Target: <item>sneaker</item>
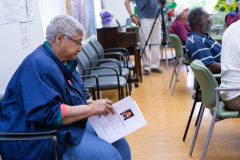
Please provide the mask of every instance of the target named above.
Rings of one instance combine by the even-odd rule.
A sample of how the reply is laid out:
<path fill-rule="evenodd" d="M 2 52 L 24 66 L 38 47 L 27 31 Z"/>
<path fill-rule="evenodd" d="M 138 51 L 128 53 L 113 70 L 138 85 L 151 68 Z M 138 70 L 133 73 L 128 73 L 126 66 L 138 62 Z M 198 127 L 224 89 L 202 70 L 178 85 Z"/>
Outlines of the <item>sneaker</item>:
<path fill-rule="evenodd" d="M 149 70 L 143 70 L 143 75 L 149 76 L 150 74 Z"/>
<path fill-rule="evenodd" d="M 156 73 L 162 73 L 162 70 L 158 68 L 154 68 L 156 69 L 151 69 L 151 72 Z"/>

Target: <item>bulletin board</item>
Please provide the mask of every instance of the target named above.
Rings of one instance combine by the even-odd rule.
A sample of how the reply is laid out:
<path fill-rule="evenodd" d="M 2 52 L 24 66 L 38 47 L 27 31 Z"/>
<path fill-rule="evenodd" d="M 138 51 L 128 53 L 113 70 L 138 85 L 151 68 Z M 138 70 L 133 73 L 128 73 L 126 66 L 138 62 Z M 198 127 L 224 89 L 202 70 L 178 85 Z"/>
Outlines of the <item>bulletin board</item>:
<path fill-rule="evenodd" d="M 42 25 L 40 16 L 39 5 L 38 0 L 28 0 L 26 1 L 31 2 L 31 7 L 32 11 L 33 12 L 29 13 L 31 18 L 31 22 L 29 21 L 28 16 L 27 8 L 24 3 L 22 7 L 18 8 L 19 10 L 15 12 L 19 17 L 19 19 L 6 23 L 1 23 L 0 26 L 0 61 L 1 59 L 0 68 L 0 94 L 4 93 L 8 83 L 16 70 L 23 60 L 39 46 L 44 43 L 45 38 L 44 37 Z M 0 0 L 1 2 L 5 2 L 4 4 L 10 3 L 11 4 L 17 2 L 16 0 Z M 4 9 L 0 9 L 0 18 L 4 11 L 8 6 Z M 23 24 L 23 26 L 27 26 L 27 28 L 22 28 L 21 30 L 20 24 Z M 19 3 L 21 2 L 25 3 L 26 0 L 19 0 Z M 22 36 L 25 31 L 28 36 Z M 8 21 L 12 21 L 11 17 Z M 0 7 L 4 8 L 3 6 Z"/>
<path fill-rule="evenodd" d="M 218 1 L 214 8 L 215 9 L 219 12 L 225 12 L 232 11 L 236 10 L 237 4 L 237 0 L 218 0 Z"/>
<path fill-rule="evenodd" d="M 86 32 L 85 31 L 85 36 L 84 38 L 86 39 L 92 36 L 92 35 L 96 35 L 96 26 L 94 4 L 94 0 L 67 0 L 67 11 L 68 15 L 72 16 L 80 22 L 83 26 Z"/>

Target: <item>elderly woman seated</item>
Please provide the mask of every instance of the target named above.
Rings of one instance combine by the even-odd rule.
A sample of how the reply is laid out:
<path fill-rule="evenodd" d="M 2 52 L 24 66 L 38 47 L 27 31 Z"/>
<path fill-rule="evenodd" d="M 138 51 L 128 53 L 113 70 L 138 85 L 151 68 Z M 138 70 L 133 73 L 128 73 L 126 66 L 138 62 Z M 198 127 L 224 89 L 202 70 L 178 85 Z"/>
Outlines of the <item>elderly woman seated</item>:
<path fill-rule="evenodd" d="M 24 60 L 12 77 L 7 87 L 2 103 L 2 111 L 0 114 L 0 131 L 40 131 L 52 129 L 57 129 L 59 132 L 59 147 L 63 160 L 69 159 L 106 160 L 127 160 L 131 159 L 130 149 L 127 141 L 123 138 L 111 144 L 98 137 L 92 127 L 87 121 L 87 118 L 93 115 L 103 115 L 105 116 L 111 112 L 114 114 L 111 101 L 107 100 L 90 101 L 86 99 L 86 95 L 83 82 L 76 70 L 77 63 L 76 56 L 81 50 L 81 43 L 84 30 L 82 25 L 72 17 L 65 15 L 59 15 L 53 19 L 47 27 L 46 38 L 47 40 L 28 56 Z M 51 144 L 53 142 L 47 139 L 42 141 L 30 141 L 4 142 L 0 143 L 0 147 L 3 160 L 21 159 L 36 160 L 49 160 L 54 158 L 54 151 Z"/>

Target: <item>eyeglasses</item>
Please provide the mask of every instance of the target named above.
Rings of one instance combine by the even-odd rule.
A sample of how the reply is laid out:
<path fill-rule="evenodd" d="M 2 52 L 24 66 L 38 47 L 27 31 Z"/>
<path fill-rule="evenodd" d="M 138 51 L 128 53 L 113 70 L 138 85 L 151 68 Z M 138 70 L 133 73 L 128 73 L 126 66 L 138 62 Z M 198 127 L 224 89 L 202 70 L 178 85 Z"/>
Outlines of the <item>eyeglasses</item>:
<path fill-rule="evenodd" d="M 60 32 L 63 36 L 65 36 L 76 43 L 78 47 L 78 48 L 82 47 L 82 43 L 75 40 L 71 38 L 66 35 L 65 35 Z"/>

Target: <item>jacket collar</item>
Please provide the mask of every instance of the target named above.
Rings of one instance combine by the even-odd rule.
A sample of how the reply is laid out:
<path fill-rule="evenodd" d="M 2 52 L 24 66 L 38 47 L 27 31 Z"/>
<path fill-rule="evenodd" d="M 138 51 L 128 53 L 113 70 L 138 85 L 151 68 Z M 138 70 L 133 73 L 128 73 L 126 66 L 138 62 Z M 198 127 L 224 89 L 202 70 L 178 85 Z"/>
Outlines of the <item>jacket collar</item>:
<path fill-rule="evenodd" d="M 73 72 L 77 66 L 77 59 L 71 62 L 73 62 L 71 69 L 68 69 L 58 58 L 52 50 L 53 49 L 50 49 L 44 42 L 43 46 L 48 52 L 49 54 L 58 66 L 62 72 L 64 76 L 65 80 L 69 80 L 72 79 L 73 75 Z"/>

